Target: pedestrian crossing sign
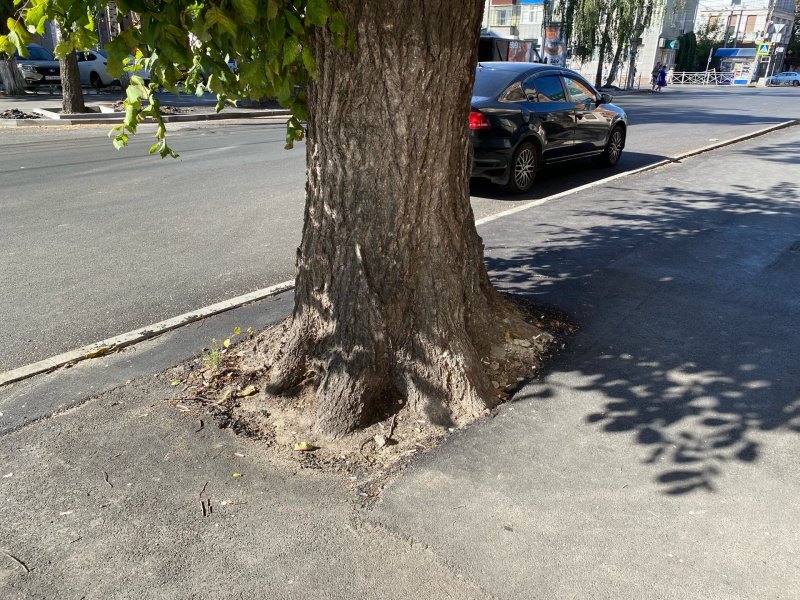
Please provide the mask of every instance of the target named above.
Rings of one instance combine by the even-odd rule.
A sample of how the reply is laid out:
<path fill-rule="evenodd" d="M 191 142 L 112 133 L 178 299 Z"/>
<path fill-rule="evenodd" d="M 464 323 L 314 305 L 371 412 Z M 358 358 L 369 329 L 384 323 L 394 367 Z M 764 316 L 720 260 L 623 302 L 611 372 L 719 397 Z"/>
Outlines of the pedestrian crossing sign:
<path fill-rule="evenodd" d="M 758 45 L 757 56 L 768 56 L 771 52 L 772 42 L 763 42 Z"/>

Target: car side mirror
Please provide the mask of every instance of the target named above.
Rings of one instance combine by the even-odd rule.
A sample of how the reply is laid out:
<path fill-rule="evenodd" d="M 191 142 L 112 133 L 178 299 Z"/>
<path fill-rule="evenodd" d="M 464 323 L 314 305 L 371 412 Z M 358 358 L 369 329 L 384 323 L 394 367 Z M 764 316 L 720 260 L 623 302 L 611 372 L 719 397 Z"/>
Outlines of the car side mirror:
<path fill-rule="evenodd" d="M 599 100 L 598 104 L 608 104 L 612 102 L 613 98 L 612 94 L 606 93 L 601 93 L 600 98 L 600 102 Z"/>

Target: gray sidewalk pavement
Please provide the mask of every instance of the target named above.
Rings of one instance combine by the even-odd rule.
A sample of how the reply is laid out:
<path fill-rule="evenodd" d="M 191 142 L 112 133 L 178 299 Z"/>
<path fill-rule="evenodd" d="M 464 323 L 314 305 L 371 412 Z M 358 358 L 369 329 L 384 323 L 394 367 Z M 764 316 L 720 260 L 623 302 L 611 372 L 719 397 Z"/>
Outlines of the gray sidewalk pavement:
<path fill-rule="evenodd" d="M 167 381 L 147 373 L 129 384 L 117 361 L 137 362 L 137 349 L 77 369 L 105 371 L 105 381 L 84 404 L 0 435 L 0 598 L 349 598 L 714 599 L 798 599 L 800 566 L 800 372 L 796 366 L 800 348 L 800 170 L 795 159 L 800 127 L 794 127 L 649 172 L 623 178 L 481 226 L 494 282 L 570 312 L 583 325 L 541 380 L 530 383 L 493 418 L 467 428 L 418 461 L 385 490 L 376 504 L 363 509 L 341 479 L 270 460 L 259 444 L 217 429 L 210 418 L 177 412 L 162 400 L 172 394 Z M 55 406 L 75 384 L 59 384 L 70 370 L 0 391 L 0 413 L 13 415 L 21 403 Z M 214 509 L 204 517 L 202 501 Z"/>

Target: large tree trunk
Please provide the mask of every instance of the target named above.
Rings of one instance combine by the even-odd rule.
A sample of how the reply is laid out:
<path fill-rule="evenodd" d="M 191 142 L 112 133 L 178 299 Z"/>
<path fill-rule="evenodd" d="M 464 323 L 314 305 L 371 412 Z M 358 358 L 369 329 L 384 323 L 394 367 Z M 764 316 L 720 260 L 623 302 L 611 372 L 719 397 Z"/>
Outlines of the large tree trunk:
<path fill-rule="evenodd" d="M 613 15 L 613 11 L 609 8 L 606 13 L 605 27 L 603 29 L 601 33 L 601 43 L 599 49 L 599 57 L 594 84 L 598 89 L 602 84 L 602 78 L 603 68 L 607 54 L 608 54 L 611 41 L 609 33 Z"/>
<path fill-rule="evenodd" d="M 25 94 L 25 83 L 17 65 L 16 61 L 13 57 L 8 59 L 0 59 L 0 80 L 3 84 L 6 96 L 20 96 Z"/>
<path fill-rule="evenodd" d="M 619 69 L 624 43 L 622 39 L 618 41 L 614 56 L 613 57 L 611 65 L 607 79 L 604 86 L 608 87 L 612 86 L 616 78 Z"/>
<path fill-rule="evenodd" d="M 468 178 L 471 167 L 467 124 L 483 1 L 439 0 L 388 2 L 384 0 L 336 1 L 358 43 L 355 52 L 335 48 L 327 32 L 317 33 L 313 46 L 320 76 L 308 88 L 309 111 L 307 151 L 308 176 L 305 225 L 298 255 L 294 314 L 285 326 L 282 348 L 268 359 L 275 391 L 288 390 L 311 376 L 316 386 L 316 426 L 321 432 L 343 436 L 387 413 L 400 400 L 436 425 L 461 423 L 485 411 L 494 395 L 479 360 L 486 354 L 493 326 L 512 313 L 489 282 L 469 200 Z"/>
<path fill-rule="evenodd" d="M 81 86 L 80 77 L 76 53 L 73 51 L 60 60 L 60 70 L 63 96 L 62 105 L 62 112 L 69 114 L 82 113 L 86 112 L 83 94 Z"/>

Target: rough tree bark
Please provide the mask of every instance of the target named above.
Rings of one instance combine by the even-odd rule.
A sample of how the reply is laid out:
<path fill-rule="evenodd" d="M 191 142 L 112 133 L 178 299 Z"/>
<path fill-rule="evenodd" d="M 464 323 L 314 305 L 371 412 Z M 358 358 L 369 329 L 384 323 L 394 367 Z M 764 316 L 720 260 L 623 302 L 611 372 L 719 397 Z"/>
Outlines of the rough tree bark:
<path fill-rule="evenodd" d="M 618 42 L 612 61 L 608 76 L 605 83 L 606 88 L 612 86 L 617 76 L 619 70 L 622 54 L 624 47 L 624 40 L 620 39 Z"/>
<path fill-rule="evenodd" d="M 601 36 L 601 43 L 599 49 L 599 57 L 594 86 L 599 88 L 602 84 L 602 79 L 603 67 L 610 47 L 611 41 L 609 33 L 612 21 L 613 11 L 609 10 L 606 13 L 605 26 L 602 31 Z"/>
<path fill-rule="evenodd" d="M 6 96 L 20 96 L 25 94 L 25 84 L 24 79 L 19 71 L 16 61 L 13 57 L 8 59 L 0 59 L 0 81 L 3 85 Z"/>
<path fill-rule="evenodd" d="M 83 93 L 81 87 L 80 76 L 76 53 L 73 51 L 60 60 L 60 70 L 62 89 L 62 112 L 70 114 L 81 113 L 86 112 Z"/>
<path fill-rule="evenodd" d="M 310 379 L 316 387 L 316 428 L 338 437 L 370 423 L 400 400 L 432 422 L 442 425 L 462 422 L 484 412 L 492 403 L 491 385 L 479 364 L 492 336 L 513 310 L 490 285 L 483 261 L 483 244 L 477 233 L 469 199 L 468 177 L 471 166 L 467 124 L 483 1 L 479 0 L 363 0 L 359 2 L 336 1 L 357 41 L 355 53 L 334 48 L 328 33 L 318 33 L 312 45 L 320 76 L 308 89 L 309 109 L 307 152 L 308 174 L 305 225 L 298 254 L 294 314 L 284 325 L 282 343 L 267 358 L 274 392 L 286 391 Z"/>

